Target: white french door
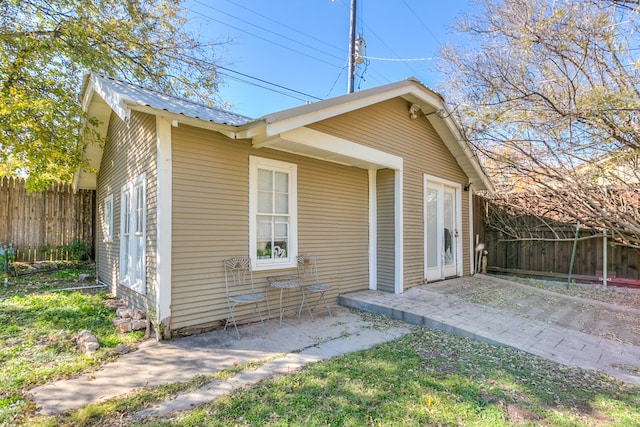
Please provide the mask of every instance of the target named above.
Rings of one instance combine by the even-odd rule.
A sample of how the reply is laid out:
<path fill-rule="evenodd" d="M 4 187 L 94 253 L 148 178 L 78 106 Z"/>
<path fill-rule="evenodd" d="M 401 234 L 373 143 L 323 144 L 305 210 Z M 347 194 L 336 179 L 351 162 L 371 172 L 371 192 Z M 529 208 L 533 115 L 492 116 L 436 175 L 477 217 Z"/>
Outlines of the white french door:
<path fill-rule="evenodd" d="M 461 201 L 460 186 L 453 183 L 448 183 L 441 180 L 425 177 L 425 206 L 424 210 L 425 222 L 425 276 L 428 281 L 440 280 L 449 277 L 460 275 L 461 241 L 461 214 L 460 207 Z"/>

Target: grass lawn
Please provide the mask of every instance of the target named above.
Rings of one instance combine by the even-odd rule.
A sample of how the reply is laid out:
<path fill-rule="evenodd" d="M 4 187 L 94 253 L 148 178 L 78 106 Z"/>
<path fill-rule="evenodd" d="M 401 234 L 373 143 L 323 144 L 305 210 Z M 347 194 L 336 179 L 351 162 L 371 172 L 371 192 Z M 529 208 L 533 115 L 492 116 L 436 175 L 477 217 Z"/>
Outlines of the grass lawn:
<path fill-rule="evenodd" d="M 119 335 L 111 323 L 116 310 L 104 306 L 103 302 L 107 297 L 105 293 L 70 291 L 55 291 L 55 289 L 80 286 L 84 284 L 75 282 L 79 274 L 94 275 L 94 271 L 82 264 L 56 264 L 50 271 L 11 277 L 8 286 L 0 285 L 0 425 L 11 425 L 20 423 L 24 416 L 34 409 L 26 397 L 28 388 L 57 379 L 66 378 L 98 368 L 101 363 L 114 358 L 112 351 L 119 343 L 134 343 L 140 340 L 143 334 Z M 98 339 L 101 348 L 93 355 L 78 354 L 72 339 L 74 334 L 82 330 L 90 330 Z M 93 285 L 91 281 L 84 285 Z"/>
<path fill-rule="evenodd" d="M 69 292 L 21 295 L 0 301 L 0 320 L 11 327 L 0 332 L 3 394 L 0 423 L 49 426 L 133 426 L 137 425 L 214 426 L 507 426 L 521 425 L 538 426 L 640 426 L 640 388 L 623 383 L 597 372 L 563 366 L 523 352 L 497 347 L 441 332 L 416 328 L 412 333 L 392 342 L 330 360 L 312 364 L 290 375 L 277 377 L 209 403 L 163 419 L 141 418 L 137 412 L 156 403 L 242 371 L 254 369 L 265 361 L 240 366 L 208 376 L 199 376 L 186 383 L 176 383 L 135 391 L 126 396 L 54 417 L 39 417 L 24 396 L 30 386 L 89 369 L 112 357 L 109 350 L 124 338 L 116 334 L 110 322 L 113 314 L 102 305 L 103 295 L 90 295 Z M 69 334 L 82 329 L 93 329 L 103 346 L 102 352 L 90 357 L 75 355 L 72 348 L 50 339 L 62 330 Z M 390 320 L 379 320 L 376 327 L 385 322 Z"/>
<path fill-rule="evenodd" d="M 565 367 L 525 353 L 489 345 L 437 331 L 418 330 L 412 334 L 375 348 L 313 365 L 295 374 L 275 379 L 168 420 L 147 420 L 146 425 L 211 426 L 251 425 L 342 426 L 452 426 L 465 425 L 488 426 L 526 425 L 575 426 L 623 426 L 640 425 L 640 389 L 620 383 L 602 374 Z"/>
<path fill-rule="evenodd" d="M 334 359 L 309 365 L 299 372 L 265 381 L 256 386 L 165 419 L 141 419 L 136 413 L 154 403 L 164 401 L 181 392 L 192 390 L 214 379 L 219 379 L 244 369 L 252 369 L 259 364 L 237 367 L 231 372 L 222 372 L 210 377 L 199 377 L 188 383 L 176 384 L 135 392 L 126 397 L 94 405 L 56 417 L 30 418 L 30 425 L 53 426 L 65 425 L 190 426 L 513 426 L 640 426 L 640 388 L 625 384 L 597 372 L 563 366 L 523 352 L 497 347 L 438 331 L 416 329 L 413 333 L 389 343 Z"/>

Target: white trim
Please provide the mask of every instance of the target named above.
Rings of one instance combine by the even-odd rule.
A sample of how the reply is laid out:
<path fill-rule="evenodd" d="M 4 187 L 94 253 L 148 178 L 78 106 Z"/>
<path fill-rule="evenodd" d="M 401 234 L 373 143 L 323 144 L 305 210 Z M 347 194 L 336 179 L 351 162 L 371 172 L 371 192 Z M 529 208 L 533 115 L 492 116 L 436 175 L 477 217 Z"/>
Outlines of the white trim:
<path fill-rule="evenodd" d="M 93 93 L 98 94 L 109 106 L 121 120 L 127 122 L 130 117 L 130 109 L 125 104 L 124 97 L 119 93 L 111 90 L 105 85 L 100 84 L 97 76 L 91 73 L 89 83 L 83 98 L 83 110 L 87 111 L 88 106 L 93 98 Z"/>
<path fill-rule="evenodd" d="M 459 226 L 460 236 L 459 241 L 456 246 L 457 255 L 456 259 L 457 260 L 456 273 L 458 277 L 463 276 L 463 266 L 464 262 L 463 257 L 463 248 L 464 232 L 462 228 L 462 194 L 462 185 L 459 184 L 453 188 L 455 189 L 456 216 L 457 226 Z"/>
<path fill-rule="evenodd" d="M 104 198 L 103 203 L 103 210 L 102 214 L 103 226 L 103 242 L 108 243 L 113 242 L 114 224 L 114 201 L 113 194 L 109 194 Z M 107 212 L 109 212 L 109 216 L 107 216 Z M 108 205 L 110 208 L 106 209 Z"/>
<path fill-rule="evenodd" d="M 156 312 L 158 321 L 163 321 L 171 317 L 171 286 L 172 264 L 172 124 L 169 120 L 157 117 L 156 122 L 157 139 L 156 143 L 157 167 L 157 182 L 156 191 L 157 203 L 156 207 L 157 217 L 156 258 L 156 284 L 157 288 L 156 299 Z"/>
<path fill-rule="evenodd" d="M 377 231 L 378 222 L 377 217 L 377 170 L 373 169 L 368 170 L 369 184 L 369 290 L 377 290 L 377 242 L 378 238 Z"/>
<path fill-rule="evenodd" d="M 403 171 L 401 169 L 395 171 L 395 184 L 394 207 L 395 244 L 395 275 L 394 292 L 397 294 L 402 293 L 404 289 L 404 242 L 403 238 L 404 234 L 403 223 L 403 218 L 404 214 L 403 209 Z"/>
<path fill-rule="evenodd" d="M 308 128 L 298 128 L 280 134 L 278 138 L 270 140 L 265 140 L 254 143 L 254 148 L 270 147 L 328 161 L 334 161 L 339 163 L 361 167 L 374 166 L 393 169 L 402 169 L 403 158 L 398 156 L 342 138 Z M 287 141 L 296 144 L 288 150 L 286 145 Z M 309 156 L 304 150 L 308 150 L 314 154 Z"/>
<path fill-rule="evenodd" d="M 346 113 L 397 97 L 401 97 L 419 101 L 433 106 L 437 109 L 442 107 L 442 97 L 414 79 L 405 80 L 328 99 L 270 114 L 263 117 L 267 125 L 267 136 L 271 136 L 342 114 Z"/>
<path fill-rule="evenodd" d="M 434 184 L 448 187 L 454 189 L 455 204 L 456 214 L 455 212 L 456 230 L 459 230 L 460 238 L 455 240 L 456 248 L 456 276 L 463 276 L 463 255 L 462 244 L 464 237 L 464 233 L 462 227 L 462 185 L 458 183 L 445 179 L 427 174 L 423 174 L 423 187 L 422 191 L 423 205 L 423 224 L 425 224 L 423 231 L 423 258 L 424 262 L 423 269 L 423 273 L 426 280 L 428 277 L 427 254 L 427 238 L 428 238 L 426 225 L 427 221 L 427 210 L 425 197 L 428 184 Z M 444 269 L 439 279 L 444 279 Z"/>
<path fill-rule="evenodd" d="M 297 210 L 297 164 L 286 162 L 255 156 L 249 156 L 249 248 L 248 252 L 251 260 L 253 270 L 258 271 L 291 268 L 297 267 L 297 262 L 296 257 L 298 253 Z M 262 166 L 267 169 L 286 171 L 289 175 L 289 206 L 290 210 L 289 217 L 289 229 L 287 253 L 287 259 L 281 262 L 274 261 L 260 264 L 255 255 L 257 251 L 257 226 L 256 222 L 257 210 L 258 185 L 257 178 L 257 169 Z"/>
<path fill-rule="evenodd" d="M 120 263 L 118 275 L 120 283 L 136 292 L 145 295 L 147 291 L 146 286 L 146 269 L 147 265 L 146 258 L 147 215 L 146 174 L 142 173 L 121 187 L 120 225 Z M 126 209 L 122 206 L 125 193 L 129 195 L 130 205 L 128 215 L 128 228 L 127 254 L 129 259 L 124 260 L 124 254 L 123 235 L 125 227 L 125 213 Z M 142 228 L 141 235 L 136 235 L 136 212 L 138 201 L 136 197 L 136 188 L 141 188 L 142 196 L 141 205 L 142 211 L 141 213 L 140 224 Z M 135 261 L 139 259 L 142 261 L 139 280 L 135 282 L 131 280 L 139 278 L 135 275 L 136 268 Z M 142 241 L 141 252 L 137 252 L 135 242 Z M 127 267 L 127 274 L 123 276 L 122 267 L 126 263 Z"/>

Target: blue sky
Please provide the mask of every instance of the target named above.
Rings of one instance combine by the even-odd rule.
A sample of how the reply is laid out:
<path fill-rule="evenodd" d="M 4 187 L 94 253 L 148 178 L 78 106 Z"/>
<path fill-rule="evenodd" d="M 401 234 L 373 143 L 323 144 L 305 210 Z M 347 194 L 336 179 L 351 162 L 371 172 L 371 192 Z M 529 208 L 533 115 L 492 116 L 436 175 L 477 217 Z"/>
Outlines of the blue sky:
<path fill-rule="evenodd" d="M 184 5 L 188 10 L 188 24 L 191 30 L 200 33 L 201 39 L 213 42 L 231 41 L 217 46 L 219 70 L 224 81 L 219 96 L 231 105 L 232 111 L 256 118 L 268 113 L 343 94 L 347 92 L 347 65 L 350 0 L 187 0 Z M 358 0 L 356 31 L 365 39 L 367 62 L 358 66 L 355 89 L 365 89 L 405 79 L 411 76 L 416 77 L 426 85 L 437 90 L 444 80 L 434 69 L 440 44 L 452 40 L 451 27 L 462 13 L 471 11 L 473 0 Z M 283 87 L 270 85 L 266 81 Z"/>

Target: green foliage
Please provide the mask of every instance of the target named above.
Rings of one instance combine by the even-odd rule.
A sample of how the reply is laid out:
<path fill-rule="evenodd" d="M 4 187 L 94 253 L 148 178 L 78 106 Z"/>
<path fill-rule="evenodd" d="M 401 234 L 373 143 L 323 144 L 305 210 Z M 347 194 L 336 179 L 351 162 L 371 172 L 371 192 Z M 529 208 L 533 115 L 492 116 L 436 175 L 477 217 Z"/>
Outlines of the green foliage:
<path fill-rule="evenodd" d="M 92 244 L 90 241 L 79 240 L 75 240 L 70 244 L 65 246 L 61 246 L 58 248 L 69 252 L 69 256 L 71 261 L 85 261 L 90 259 Z"/>
<path fill-rule="evenodd" d="M 266 426 L 365 426 L 448 425 L 506 426 L 515 425 L 627 426 L 640 424 L 640 388 L 619 382 L 601 373 L 561 365 L 520 351 L 491 345 L 438 331 L 417 329 L 414 333 L 367 350 L 308 365 L 300 371 L 268 380 L 188 411 L 175 414 L 169 418 L 136 420 L 137 412 L 155 403 L 170 400 L 174 394 L 188 392 L 215 380 L 221 380 L 235 373 L 245 372 L 260 365 L 255 363 L 205 377 L 199 376 L 188 382 L 169 384 L 152 390 L 144 389 L 104 403 L 92 405 L 57 417 L 40 420 L 43 425 L 132 425 L 215 426 L 255 425 Z"/>
<path fill-rule="evenodd" d="M 75 278 L 81 272 L 88 272 L 85 268 L 78 269 L 69 268 L 45 275 L 20 277 L 21 284 L 12 284 L 7 287 L 19 289 L 0 301 L 0 383 L 2 387 L 0 394 L 0 425 L 15 425 L 24 411 L 31 407 L 26 395 L 28 388 L 52 380 L 64 378 L 97 368 L 100 363 L 112 359 L 111 349 L 123 342 L 134 343 L 142 338 L 142 333 L 119 335 L 111 322 L 116 310 L 105 307 L 102 302 L 106 297 L 104 293 L 94 294 L 70 292 L 33 293 L 34 290 L 48 289 L 51 282 L 60 282 L 54 275 L 60 272 Z M 98 338 L 101 348 L 94 355 L 84 355 L 77 352 L 72 340 L 73 335 L 82 330 L 88 330 Z M 23 281 L 29 285 L 23 286 Z"/>
<path fill-rule="evenodd" d="M 640 28 L 638 2 L 578 0 L 557 2 L 545 0 L 487 0 L 479 3 L 476 15 L 462 18 L 457 28 L 464 41 L 457 46 L 446 46 L 442 51 L 442 71 L 449 77 L 443 90 L 465 135 L 481 155 L 486 170 L 503 193 L 527 192 L 531 211 L 538 207 L 551 218 L 577 219 L 587 227 L 610 230 L 625 243 L 634 246 L 640 245 L 640 211 L 636 195 L 640 176 L 637 160 L 640 154 L 640 61 L 637 35 Z M 513 206 L 523 208 L 525 204 L 513 201 Z M 500 229 L 508 230 L 507 224 L 500 224 Z"/>
<path fill-rule="evenodd" d="M 42 189 L 56 181 L 69 181 L 80 161 L 84 144 L 97 139 L 94 120 L 84 116 L 78 99 L 82 74 L 88 70 L 135 82 L 173 94 L 200 99 L 212 99 L 217 88 L 218 78 L 215 70 L 213 45 L 202 43 L 186 31 L 184 13 L 180 6 L 181 0 L 137 0 L 124 2 L 116 0 L 95 2 L 88 0 L 10 0 L 0 3 L 0 170 L 10 174 L 28 173 L 27 186 L 33 190 Z"/>
<path fill-rule="evenodd" d="M 603 374 L 563 366 L 532 355 L 506 348 L 497 347 L 437 331 L 420 330 L 395 341 L 328 361 L 310 365 L 298 373 L 266 381 L 251 389 L 242 391 L 154 425 L 195 426 L 267 425 L 342 426 L 382 425 L 389 426 L 420 425 L 476 425 L 481 426 L 544 425 L 634 425 L 640 422 L 640 388 L 617 382 Z"/>

